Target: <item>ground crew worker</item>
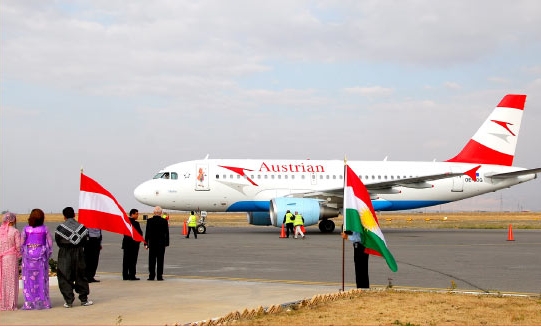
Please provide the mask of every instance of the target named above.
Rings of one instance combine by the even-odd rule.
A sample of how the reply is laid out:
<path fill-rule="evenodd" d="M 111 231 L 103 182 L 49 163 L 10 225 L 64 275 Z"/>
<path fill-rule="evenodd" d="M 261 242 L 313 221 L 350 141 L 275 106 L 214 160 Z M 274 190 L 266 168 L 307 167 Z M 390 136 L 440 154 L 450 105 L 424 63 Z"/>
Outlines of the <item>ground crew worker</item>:
<path fill-rule="evenodd" d="M 195 240 L 196 238 L 197 240 L 197 216 L 196 216 L 194 211 L 191 211 L 191 214 L 188 219 L 187 224 L 188 228 L 188 232 L 186 236 L 186 238 L 189 238 L 190 234 L 190 231 L 193 230 Z"/>
<path fill-rule="evenodd" d="M 294 215 L 289 211 L 291 210 L 287 210 L 283 220 L 283 223 L 285 223 L 286 229 L 286 237 L 289 238 L 290 232 L 290 230 L 292 235 L 294 232 Z"/>
<path fill-rule="evenodd" d="M 305 236 L 303 232 L 302 233 L 301 226 L 305 225 L 304 224 L 304 219 L 301 214 L 298 213 L 298 211 L 295 211 L 294 221 L 295 233 L 294 238 L 297 239 L 297 235 L 300 234 L 304 240 Z"/>

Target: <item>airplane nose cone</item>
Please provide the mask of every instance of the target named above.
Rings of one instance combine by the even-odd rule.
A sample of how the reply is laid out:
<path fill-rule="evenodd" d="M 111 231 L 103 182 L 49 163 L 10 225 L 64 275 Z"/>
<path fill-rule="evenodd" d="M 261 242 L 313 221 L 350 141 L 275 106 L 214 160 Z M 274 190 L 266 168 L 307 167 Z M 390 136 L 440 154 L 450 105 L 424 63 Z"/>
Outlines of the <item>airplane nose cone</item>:
<path fill-rule="evenodd" d="M 135 188 L 134 192 L 134 196 L 139 203 L 147 204 L 150 198 L 150 194 L 149 189 L 147 183 L 143 183 L 141 184 Z"/>

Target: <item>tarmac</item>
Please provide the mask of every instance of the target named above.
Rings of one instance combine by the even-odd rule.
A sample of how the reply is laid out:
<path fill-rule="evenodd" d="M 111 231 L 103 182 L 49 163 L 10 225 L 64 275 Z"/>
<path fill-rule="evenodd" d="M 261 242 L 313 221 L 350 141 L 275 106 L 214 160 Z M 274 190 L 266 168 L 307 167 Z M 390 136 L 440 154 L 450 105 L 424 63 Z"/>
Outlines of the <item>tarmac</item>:
<path fill-rule="evenodd" d="M 50 279 L 50 292 L 53 308 L 48 310 L 0 312 L 0 325 L 152 325 L 156 326 L 201 324 L 237 312 L 293 303 L 321 294 L 335 294 L 341 289 L 341 280 L 349 281 L 345 286 L 345 292 L 354 289 L 354 270 L 351 244 L 345 247 L 345 271 L 341 270 L 343 242 L 338 234 L 310 233 L 306 240 L 280 239 L 274 228 L 229 228 L 213 227 L 210 233 L 202 235 L 197 240 L 182 238 L 180 228 L 171 228 L 171 243 L 166 252 L 164 281 L 148 281 L 147 254 L 141 250 L 138 265 L 138 281 L 123 281 L 120 271 L 122 263 L 121 236 L 105 232 L 97 276 L 101 283 L 90 283 L 90 298 L 95 304 L 84 308 L 77 299 L 71 309 L 64 308 L 56 277 Z M 455 284 L 457 290 L 494 291 L 501 293 L 539 294 L 540 276 L 536 272 L 540 271 L 541 230 L 517 230 L 514 241 L 509 243 L 504 230 L 386 230 L 386 239 L 393 247 L 393 253 L 399 265 L 399 271 L 392 274 L 382 258 L 370 258 L 370 279 L 372 288 L 383 288 L 391 283 L 395 289 L 406 287 L 425 290 L 446 289 Z M 284 253 L 294 254 L 294 261 L 284 257 Z M 20 288 L 19 297 L 19 309 L 22 305 L 23 296 Z"/>
<path fill-rule="evenodd" d="M 95 303 L 91 306 L 81 306 L 77 296 L 72 308 L 63 308 L 64 301 L 58 288 L 56 277 L 51 277 L 49 286 L 52 308 L 44 310 L 31 310 L 1 311 L 0 316 L 0 325 L 157 325 L 188 325 L 219 318 L 236 311 L 242 312 L 246 309 L 250 310 L 291 303 L 310 298 L 318 294 L 337 293 L 342 286 L 316 283 L 307 283 L 299 284 L 271 281 L 250 281 L 239 279 L 190 279 L 164 275 L 164 281 L 148 281 L 144 275 L 139 276 L 142 280 L 134 281 L 124 281 L 120 274 L 99 273 L 95 276 L 100 282 L 90 284 L 90 292 L 89 299 Z M 19 289 L 19 309 L 22 305 L 23 295 Z"/>

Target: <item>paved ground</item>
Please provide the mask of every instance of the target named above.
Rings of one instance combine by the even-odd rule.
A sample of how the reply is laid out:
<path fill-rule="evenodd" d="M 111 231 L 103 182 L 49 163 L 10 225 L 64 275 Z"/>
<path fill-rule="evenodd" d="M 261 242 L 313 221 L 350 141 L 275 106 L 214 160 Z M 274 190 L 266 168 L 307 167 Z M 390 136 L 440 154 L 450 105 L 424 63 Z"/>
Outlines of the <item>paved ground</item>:
<path fill-rule="evenodd" d="M 118 274 L 99 274 L 100 283 L 92 283 L 90 298 L 95 304 L 88 307 L 80 306 L 80 302 L 76 300 L 73 307 L 68 309 L 63 307 L 64 302 L 61 296 L 54 278 L 50 285 L 53 308 L 49 310 L 2 312 L 0 318 L 0 325 L 176 325 L 181 325 L 224 316 L 231 312 L 255 309 L 261 306 L 265 307 L 292 302 L 319 294 L 333 293 L 339 291 L 337 286 L 306 284 L 307 285 L 266 282 L 254 282 L 208 279 L 184 279 L 166 275 L 164 281 L 148 281 L 144 279 L 137 281 L 123 281 Z M 21 295 L 18 302 L 22 305 Z"/>

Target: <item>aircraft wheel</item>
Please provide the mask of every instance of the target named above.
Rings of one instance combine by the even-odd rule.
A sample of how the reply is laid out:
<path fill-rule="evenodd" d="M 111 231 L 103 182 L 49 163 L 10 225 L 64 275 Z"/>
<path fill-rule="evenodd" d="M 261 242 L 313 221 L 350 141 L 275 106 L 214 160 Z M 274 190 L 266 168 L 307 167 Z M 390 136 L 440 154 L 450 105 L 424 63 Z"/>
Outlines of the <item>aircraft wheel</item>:
<path fill-rule="evenodd" d="M 203 225 L 198 225 L 197 228 L 198 233 L 201 234 L 205 234 L 206 232 L 206 227 Z"/>
<path fill-rule="evenodd" d="M 334 221 L 328 219 L 320 221 L 319 226 L 320 231 L 324 233 L 331 233 L 333 232 L 335 228 L 335 224 Z"/>

